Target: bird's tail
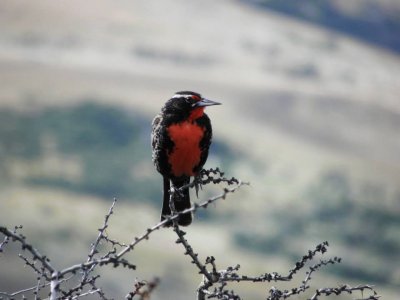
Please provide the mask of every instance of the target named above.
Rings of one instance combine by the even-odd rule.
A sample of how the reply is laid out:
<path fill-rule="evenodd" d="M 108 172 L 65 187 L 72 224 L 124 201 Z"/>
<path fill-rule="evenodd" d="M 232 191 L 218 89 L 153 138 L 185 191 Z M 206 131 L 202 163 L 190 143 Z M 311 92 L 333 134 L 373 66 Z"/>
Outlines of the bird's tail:
<path fill-rule="evenodd" d="M 174 194 L 174 205 L 177 212 L 180 212 L 186 209 L 191 207 L 189 192 L 189 189 L 185 189 L 181 191 Z M 163 203 L 161 218 L 161 222 L 166 218 L 164 217 L 171 215 L 171 211 L 169 203 L 170 199 L 170 180 L 164 176 L 163 179 L 164 180 Z M 192 215 L 191 212 L 180 215 L 178 219 L 178 224 L 182 226 L 187 226 L 191 224 L 192 220 Z M 190 182 L 190 177 L 180 180 L 174 180 L 173 185 L 175 189 L 178 189 Z M 171 226 L 173 223 L 167 223 L 166 226 Z"/>

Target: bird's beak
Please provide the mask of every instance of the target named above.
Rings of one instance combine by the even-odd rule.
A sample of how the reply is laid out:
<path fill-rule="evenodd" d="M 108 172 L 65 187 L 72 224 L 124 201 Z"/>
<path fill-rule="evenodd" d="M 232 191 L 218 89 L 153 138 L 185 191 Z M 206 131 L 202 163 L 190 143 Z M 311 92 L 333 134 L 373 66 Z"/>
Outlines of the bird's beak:
<path fill-rule="evenodd" d="M 201 100 L 193 104 L 193 107 L 202 107 L 216 105 L 221 105 L 221 103 L 217 102 L 204 98 L 201 99 Z"/>

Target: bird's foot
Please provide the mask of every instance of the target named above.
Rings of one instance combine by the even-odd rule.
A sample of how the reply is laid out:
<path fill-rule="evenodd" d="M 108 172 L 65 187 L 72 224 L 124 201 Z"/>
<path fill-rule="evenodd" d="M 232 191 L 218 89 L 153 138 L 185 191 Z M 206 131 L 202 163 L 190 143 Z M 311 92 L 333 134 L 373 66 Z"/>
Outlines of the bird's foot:
<path fill-rule="evenodd" d="M 198 198 L 198 193 L 201 188 L 202 190 L 202 172 L 199 172 L 199 173 L 195 175 L 193 181 L 196 193 L 196 197 Z"/>
<path fill-rule="evenodd" d="M 177 188 L 172 185 L 171 184 L 170 191 L 170 195 L 171 195 L 173 199 L 175 199 L 179 201 L 180 199 L 184 198 L 184 194 L 182 190 L 179 188 Z"/>

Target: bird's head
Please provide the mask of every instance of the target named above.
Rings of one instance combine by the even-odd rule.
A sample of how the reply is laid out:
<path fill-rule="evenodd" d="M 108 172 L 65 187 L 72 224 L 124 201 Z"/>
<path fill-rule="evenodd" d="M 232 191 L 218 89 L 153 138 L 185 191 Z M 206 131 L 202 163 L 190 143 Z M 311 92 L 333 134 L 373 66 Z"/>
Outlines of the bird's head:
<path fill-rule="evenodd" d="M 202 116 L 204 112 L 205 106 L 220 105 L 221 103 L 217 102 L 204 98 L 199 94 L 194 92 L 188 91 L 180 91 L 167 101 L 163 109 L 164 113 L 178 116 L 182 120 L 194 120 Z"/>

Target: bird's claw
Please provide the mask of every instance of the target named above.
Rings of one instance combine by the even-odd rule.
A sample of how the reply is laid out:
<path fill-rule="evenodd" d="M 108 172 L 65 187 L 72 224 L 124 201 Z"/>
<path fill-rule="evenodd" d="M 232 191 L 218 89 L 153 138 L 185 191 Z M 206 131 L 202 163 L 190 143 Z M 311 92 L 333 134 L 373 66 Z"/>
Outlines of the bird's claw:
<path fill-rule="evenodd" d="M 202 190 L 202 172 L 199 172 L 199 173 L 195 175 L 193 181 L 196 193 L 196 197 L 198 198 L 198 193 L 201 188 Z"/>
<path fill-rule="evenodd" d="M 183 191 L 178 188 L 176 188 L 172 185 L 170 188 L 170 194 L 175 200 L 180 201 L 184 196 Z"/>

